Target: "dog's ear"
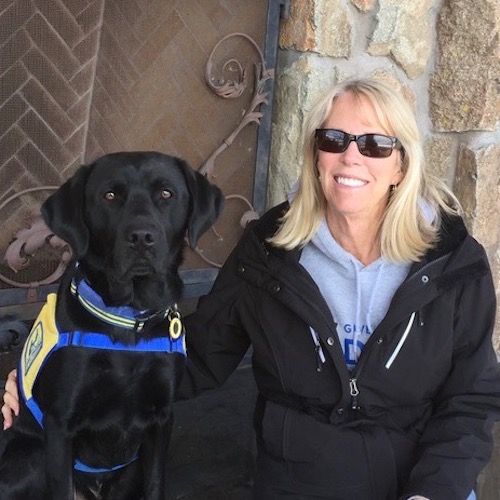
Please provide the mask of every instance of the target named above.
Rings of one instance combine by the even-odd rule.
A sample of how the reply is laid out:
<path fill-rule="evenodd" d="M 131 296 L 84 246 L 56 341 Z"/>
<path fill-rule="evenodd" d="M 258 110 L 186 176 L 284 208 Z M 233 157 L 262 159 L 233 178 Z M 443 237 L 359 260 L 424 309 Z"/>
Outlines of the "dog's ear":
<path fill-rule="evenodd" d="M 77 257 L 83 256 L 87 251 L 89 243 L 89 232 L 84 220 L 84 207 L 85 187 L 90 169 L 90 167 L 84 165 L 42 204 L 41 211 L 42 217 L 49 228 L 72 247 L 73 251 Z"/>
<path fill-rule="evenodd" d="M 193 249 L 195 248 L 198 240 L 204 232 L 208 230 L 214 223 L 222 212 L 224 205 L 224 197 L 220 188 L 208 181 L 207 178 L 192 168 L 183 160 L 178 159 L 185 176 L 190 193 L 191 203 L 188 222 L 188 238 L 189 246 Z"/>

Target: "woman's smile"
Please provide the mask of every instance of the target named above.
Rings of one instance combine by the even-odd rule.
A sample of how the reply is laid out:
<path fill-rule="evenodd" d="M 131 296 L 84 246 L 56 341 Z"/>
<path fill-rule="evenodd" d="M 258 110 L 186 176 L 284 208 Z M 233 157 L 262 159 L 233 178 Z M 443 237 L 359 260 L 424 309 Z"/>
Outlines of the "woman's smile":
<path fill-rule="evenodd" d="M 339 176 L 334 176 L 335 181 L 339 184 L 343 186 L 345 186 L 353 188 L 357 188 L 365 186 L 368 182 L 363 180 L 351 177 Z"/>

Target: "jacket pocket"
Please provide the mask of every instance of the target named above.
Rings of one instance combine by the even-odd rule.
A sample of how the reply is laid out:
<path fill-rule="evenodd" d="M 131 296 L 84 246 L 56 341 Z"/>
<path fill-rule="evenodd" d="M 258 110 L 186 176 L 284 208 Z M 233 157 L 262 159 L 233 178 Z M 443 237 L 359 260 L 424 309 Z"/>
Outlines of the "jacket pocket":
<path fill-rule="evenodd" d="M 302 412 L 293 411 L 289 413 L 284 434 L 284 440 L 283 444 L 284 456 L 289 465 L 290 474 L 299 481 L 331 488 L 332 487 L 339 491 L 343 489 L 351 490 L 370 483 L 367 475 L 369 470 L 362 436 L 358 431 L 347 427 L 319 421 Z"/>
<path fill-rule="evenodd" d="M 307 491 L 309 495 L 316 495 L 334 499 L 355 498 L 361 500 L 372 499 L 368 469 L 363 449 L 363 440 L 359 434 L 349 429 L 340 430 L 330 423 L 321 423 L 305 413 L 267 401 L 262 422 L 262 439 L 265 452 L 275 460 L 283 464 L 288 476 L 287 482 L 299 491 Z"/>
<path fill-rule="evenodd" d="M 287 415 L 291 410 L 288 408 L 277 404 L 270 401 L 266 401 L 261 425 L 262 443 L 266 452 L 271 456 L 275 458 L 282 459 L 284 456 L 284 436 L 286 425 Z"/>

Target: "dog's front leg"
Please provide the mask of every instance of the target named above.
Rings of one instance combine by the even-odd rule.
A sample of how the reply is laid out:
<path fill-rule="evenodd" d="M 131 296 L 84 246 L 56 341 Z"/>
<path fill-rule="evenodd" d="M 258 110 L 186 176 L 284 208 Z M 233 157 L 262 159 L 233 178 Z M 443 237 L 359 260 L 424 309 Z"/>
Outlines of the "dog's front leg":
<path fill-rule="evenodd" d="M 48 488 L 48 494 L 46 498 L 52 500 L 74 500 L 73 477 L 73 465 L 72 442 L 66 429 L 60 422 L 50 415 L 46 415 L 43 424 L 45 429 L 46 443 L 45 469 Z"/>
<path fill-rule="evenodd" d="M 172 429 L 173 418 L 171 417 L 166 425 L 156 425 L 148 431 L 141 453 L 144 468 L 145 488 L 144 500 L 164 500 L 166 497 L 166 472 L 167 452 Z"/>

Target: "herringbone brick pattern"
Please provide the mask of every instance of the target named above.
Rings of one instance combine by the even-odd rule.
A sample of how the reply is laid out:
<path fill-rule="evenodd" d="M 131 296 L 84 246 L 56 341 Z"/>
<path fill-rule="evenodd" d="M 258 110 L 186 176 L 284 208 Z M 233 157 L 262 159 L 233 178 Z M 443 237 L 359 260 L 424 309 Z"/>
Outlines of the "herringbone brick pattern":
<path fill-rule="evenodd" d="M 0 14 L 0 200 L 4 200 L 11 194 L 29 188 L 45 185 L 59 185 L 64 176 L 83 160 L 85 133 L 87 126 L 99 30 L 102 18 L 103 2 L 86 0 L 70 1 L 46 0 L 2 0 Z M 2 212 L 2 228 L 0 244 L 4 247 L 5 241 L 11 238 L 13 230 L 24 223 L 22 214 L 39 203 L 39 197 L 27 198 L 9 204 Z"/>
<path fill-rule="evenodd" d="M 184 157 L 194 168 L 198 168 L 235 128 L 250 103 L 254 80 L 253 64 L 260 59 L 254 48 L 243 39 L 229 39 L 214 55 L 213 79 L 218 82 L 224 79 L 238 79 L 237 65 L 247 68 L 248 88 L 239 99 L 221 99 L 210 92 L 204 81 L 205 65 L 213 47 L 223 36 L 235 32 L 247 33 L 263 50 L 266 24 L 267 0 L 99 0 L 1 0 L 0 12 L 0 203 L 13 193 L 41 185 L 58 185 L 80 164 L 108 152 L 119 150 L 158 150 Z M 255 157 L 256 125 L 252 124 L 242 131 L 233 145 L 220 156 L 216 163 L 216 182 L 228 193 L 237 193 L 251 199 Z M 1 255 L 9 239 L 24 223 L 24 214 L 40 204 L 46 192 L 15 200 L 2 210 Z M 227 224 L 233 224 L 246 207 L 234 202 L 228 204 Z M 227 243 L 240 236 L 236 232 L 221 230 Z M 222 72 L 221 65 L 232 58 L 237 59 Z"/>
<path fill-rule="evenodd" d="M 87 152 L 89 158 L 110 150 L 155 148 L 184 156 L 195 168 L 208 156 L 237 122 L 245 103 L 228 103 L 208 93 L 203 77 L 204 66 L 213 47 L 224 34 L 242 30 L 255 37 L 262 45 L 265 26 L 265 2 L 257 2 L 206 0 L 171 1 L 159 0 L 106 0 L 100 50 L 96 73 L 94 97 L 92 105 Z M 241 42 L 232 55 L 247 64 L 257 60 Z"/>
<path fill-rule="evenodd" d="M 199 167 L 234 129 L 250 102 L 253 89 L 253 64 L 259 61 L 258 55 L 248 42 L 232 39 L 222 45 L 214 57 L 214 79 L 235 78 L 234 66 L 224 73 L 220 72 L 222 64 L 232 57 L 248 70 L 248 89 L 240 99 L 221 99 L 209 91 L 204 80 L 204 69 L 212 48 L 225 35 L 235 32 L 243 32 L 249 35 L 263 48 L 266 24 L 267 1 L 222 0 L 106 0 L 87 141 L 86 158 L 90 159 L 112 150 L 158 150 L 183 157 L 195 168 Z M 233 147 L 229 149 L 217 159 L 216 182 L 228 193 L 239 193 L 250 199 L 253 187 L 256 135 L 256 126 L 252 125 L 241 133 Z M 222 221 L 217 226 L 229 251 L 240 236 L 238 220 L 245 206 L 237 202 L 229 202 Z M 206 235 L 201 243 L 207 255 L 220 261 L 219 249 L 209 249 L 218 242 L 210 235 Z M 189 253 L 185 264 L 190 267 L 206 266 Z"/>

